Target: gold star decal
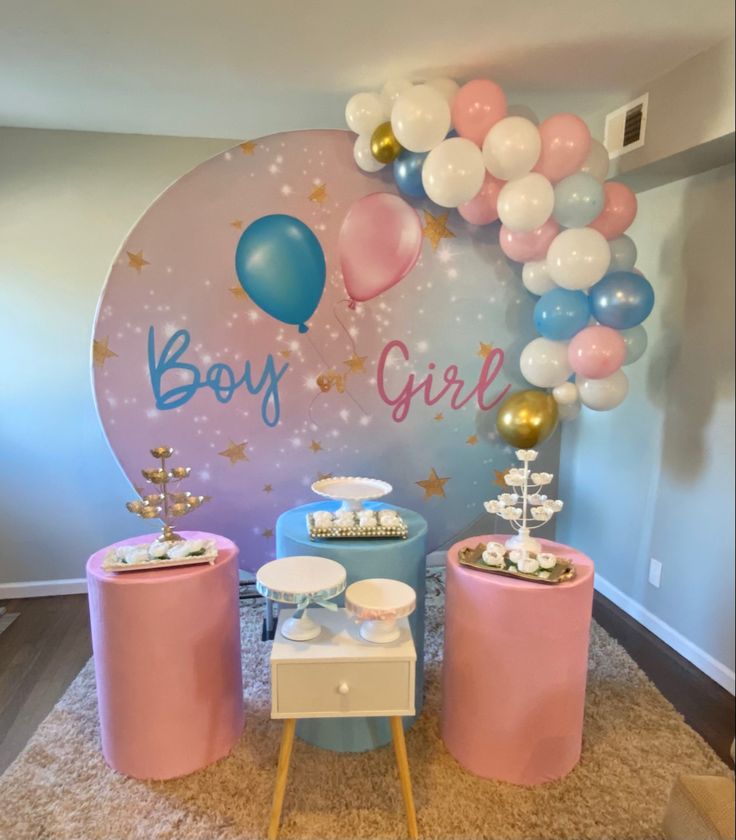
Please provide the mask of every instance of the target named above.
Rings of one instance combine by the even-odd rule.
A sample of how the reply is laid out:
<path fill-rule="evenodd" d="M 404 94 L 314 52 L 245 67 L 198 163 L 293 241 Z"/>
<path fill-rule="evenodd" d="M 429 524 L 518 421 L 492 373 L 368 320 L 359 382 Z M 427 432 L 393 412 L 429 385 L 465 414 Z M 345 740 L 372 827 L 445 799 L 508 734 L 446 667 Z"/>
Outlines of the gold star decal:
<path fill-rule="evenodd" d="M 323 448 L 319 442 L 315 440 L 312 440 L 312 441 L 309 448 L 316 454 L 317 452 L 322 451 L 323 451 Z"/>
<path fill-rule="evenodd" d="M 250 141 L 245 141 L 239 145 L 243 153 L 249 156 L 253 155 L 254 152 L 257 147 L 257 143 Z"/>
<path fill-rule="evenodd" d="M 478 442 L 478 438 L 476 435 L 472 435 L 467 438 L 466 443 L 466 444 L 471 445 L 476 445 Z"/>
<path fill-rule="evenodd" d="M 108 347 L 109 338 L 107 337 L 101 340 L 93 339 L 93 364 L 102 367 L 107 359 L 117 357 L 117 354 Z"/>
<path fill-rule="evenodd" d="M 434 416 L 434 420 L 437 421 L 441 421 L 445 418 L 444 417 L 443 413 L 439 413 Z"/>
<path fill-rule="evenodd" d="M 493 345 L 489 343 L 479 342 L 479 348 L 476 355 L 482 358 L 487 358 L 493 350 Z"/>
<path fill-rule="evenodd" d="M 451 479 L 448 477 L 439 477 L 433 466 L 427 479 L 414 482 L 424 490 L 424 501 L 434 496 L 438 496 L 445 498 L 444 484 Z"/>
<path fill-rule="evenodd" d="M 229 290 L 235 298 L 239 299 L 243 299 L 248 300 L 248 295 L 242 287 L 238 286 L 239 287 L 231 287 Z"/>
<path fill-rule="evenodd" d="M 495 476 L 494 484 L 505 489 L 507 486 L 505 481 L 505 477 L 511 468 L 507 468 L 505 471 L 494 470 Z"/>
<path fill-rule="evenodd" d="M 349 369 L 350 373 L 359 373 L 364 372 L 364 366 L 368 356 L 359 356 L 354 353 L 351 358 L 343 362 Z"/>
<path fill-rule="evenodd" d="M 239 230 L 243 228 L 243 223 L 241 219 L 237 219 L 232 221 L 228 224 L 233 227 Z"/>
<path fill-rule="evenodd" d="M 422 229 L 423 236 L 430 241 L 433 250 L 436 250 L 440 242 L 444 238 L 454 238 L 455 234 L 446 227 L 447 220 L 449 215 L 449 211 L 434 216 L 429 212 L 424 209 L 424 225 Z"/>
<path fill-rule="evenodd" d="M 218 453 L 220 455 L 229 459 L 232 466 L 239 461 L 245 461 L 249 460 L 245 452 L 247 442 L 237 443 L 237 444 L 230 440 L 230 446 L 224 450 Z"/>
<path fill-rule="evenodd" d="M 270 484 L 266 484 L 263 488 L 263 492 L 268 493 L 274 492 L 273 491 L 273 486 Z"/>
<path fill-rule="evenodd" d="M 309 200 L 320 204 L 324 203 L 327 198 L 326 186 L 323 182 L 314 188 L 308 197 Z"/>
<path fill-rule="evenodd" d="M 289 349 L 283 349 L 279 351 L 278 351 L 280 356 L 284 358 L 289 358 L 291 354 L 291 350 Z"/>
<path fill-rule="evenodd" d="M 269 528 L 262 531 L 262 536 L 266 538 L 271 538 L 273 535 L 273 530 Z"/>
<path fill-rule="evenodd" d="M 128 251 L 126 252 L 128 259 L 128 267 L 134 268 L 137 272 L 139 274 L 144 267 L 151 264 L 143 257 L 143 252 L 142 250 L 136 253 Z"/>

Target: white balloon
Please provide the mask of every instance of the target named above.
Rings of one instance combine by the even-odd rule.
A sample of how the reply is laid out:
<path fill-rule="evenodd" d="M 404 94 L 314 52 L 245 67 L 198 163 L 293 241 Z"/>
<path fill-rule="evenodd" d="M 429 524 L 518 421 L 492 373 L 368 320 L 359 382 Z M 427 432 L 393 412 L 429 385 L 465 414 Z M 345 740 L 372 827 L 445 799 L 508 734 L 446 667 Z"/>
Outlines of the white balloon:
<path fill-rule="evenodd" d="M 441 77 L 428 81 L 427 85 L 438 91 L 445 99 L 450 107 L 459 87 L 458 83 L 449 78 L 443 78 Z"/>
<path fill-rule="evenodd" d="M 390 115 L 393 105 L 399 96 L 410 90 L 413 86 L 412 82 L 404 78 L 388 80 L 383 86 L 381 92 L 381 97 L 388 114 Z"/>
<path fill-rule="evenodd" d="M 579 402 L 579 390 L 577 386 L 574 382 L 567 381 L 553 388 L 553 396 L 558 405 L 571 405 Z"/>
<path fill-rule="evenodd" d="M 523 376 L 530 384 L 544 388 L 554 387 L 563 383 L 571 376 L 572 372 L 568 362 L 568 342 L 553 341 L 543 337 L 539 337 L 531 341 L 522 351 L 520 361 L 520 366 Z"/>
<path fill-rule="evenodd" d="M 634 267 L 637 257 L 637 249 L 635 244 L 631 238 L 625 234 L 609 241 L 609 245 L 611 253 L 611 259 L 609 271 L 631 271 Z"/>
<path fill-rule="evenodd" d="M 457 137 L 444 140 L 430 152 L 424 162 L 422 170 L 422 183 L 429 199 L 443 207 L 456 207 L 470 200 L 479 192 L 485 177 L 485 170 L 481 151 L 471 140 Z"/>
<path fill-rule="evenodd" d="M 607 178 L 609 166 L 609 157 L 607 149 L 598 141 L 592 138 L 590 150 L 586 159 L 582 166 L 580 171 L 591 175 L 596 178 L 599 182 L 603 183 Z"/>
<path fill-rule="evenodd" d="M 539 296 L 557 287 L 556 283 L 551 278 L 548 271 L 546 260 L 524 263 L 522 271 L 522 281 L 526 289 L 533 294 Z"/>
<path fill-rule="evenodd" d="M 348 101 L 345 111 L 345 117 L 349 128 L 357 134 L 372 134 L 376 127 L 388 119 L 388 112 L 381 97 L 377 93 L 365 92 L 356 94 Z"/>
<path fill-rule="evenodd" d="M 566 422 L 576 419 L 580 413 L 581 405 L 579 401 L 566 405 L 558 404 L 558 416 L 561 421 Z"/>
<path fill-rule="evenodd" d="M 511 116 L 500 120 L 489 131 L 483 143 L 483 153 L 485 165 L 490 174 L 502 180 L 513 180 L 529 173 L 537 162 L 541 151 L 541 138 L 537 127 L 529 120 L 519 116 Z"/>
<path fill-rule="evenodd" d="M 561 287 L 573 290 L 584 290 L 596 283 L 606 274 L 610 263 L 611 255 L 609 244 L 602 234 L 591 228 L 570 228 L 559 233 L 550 244 L 547 255 L 547 265 L 551 278 Z"/>
<path fill-rule="evenodd" d="M 370 135 L 359 135 L 355 140 L 353 152 L 355 161 L 361 170 L 369 173 L 378 171 L 386 165 L 378 161 L 373 155 L 371 149 L 371 139 Z"/>
<path fill-rule="evenodd" d="M 422 152 L 431 150 L 443 141 L 449 130 L 451 122 L 450 109 L 443 95 L 429 85 L 417 85 L 399 96 L 395 102 L 391 114 L 391 125 L 397 140 L 404 148 L 414 152 Z"/>
<path fill-rule="evenodd" d="M 507 182 L 502 188 L 498 196 L 497 205 L 499 220 L 512 231 L 532 231 L 542 226 L 550 217 L 554 208 L 555 196 L 553 185 L 540 173 L 530 173 L 521 177 Z"/>
<path fill-rule="evenodd" d="M 593 410 L 602 411 L 613 409 L 623 402 L 628 392 L 628 378 L 621 369 L 610 376 L 598 379 L 591 379 L 578 375 L 575 380 L 580 392 L 580 396 L 582 403 Z"/>

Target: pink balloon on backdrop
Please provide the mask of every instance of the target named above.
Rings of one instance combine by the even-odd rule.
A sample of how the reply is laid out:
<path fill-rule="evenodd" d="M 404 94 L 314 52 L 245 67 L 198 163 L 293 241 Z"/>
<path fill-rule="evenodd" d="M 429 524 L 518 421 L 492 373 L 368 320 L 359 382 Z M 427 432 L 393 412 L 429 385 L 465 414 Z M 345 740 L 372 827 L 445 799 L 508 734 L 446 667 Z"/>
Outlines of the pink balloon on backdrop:
<path fill-rule="evenodd" d="M 488 224 L 498 219 L 497 200 L 501 189 L 506 182 L 496 178 L 488 173 L 486 173 L 482 187 L 475 197 L 457 208 L 462 218 L 474 225 L 483 225 Z"/>
<path fill-rule="evenodd" d="M 481 147 L 486 135 L 492 126 L 506 116 L 507 106 L 506 97 L 501 87 L 490 80 L 475 79 L 462 86 L 454 97 L 451 110 L 453 127 L 461 137 L 469 139 Z"/>
<path fill-rule="evenodd" d="M 542 174 L 554 183 L 578 171 L 585 162 L 591 147 L 591 138 L 589 130 L 584 121 L 576 115 L 568 113 L 561 113 L 552 116 L 542 122 L 539 128 L 541 139 L 541 154 L 533 170 Z"/>
<path fill-rule="evenodd" d="M 560 225 L 550 217 L 541 227 L 531 231 L 517 231 L 511 230 L 502 224 L 499 234 L 499 244 L 505 255 L 516 262 L 525 262 L 538 261 L 544 259 L 552 241 L 560 231 Z"/>
<path fill-rule="evenodd" d="M 568 346 L 568 362 L 575 373 L 590 379 L 600 379 L 610 376 L 620 368 L 626 358 L 626 344 L 620 333 L 610 327 L 595 325 L 583 329 L 573 337 Z"/>
<path fill-rule="evenodd" d="M 361 198 L 352 204 L 342 223 L 338 239 L 338 253 L 345 286 L 352 301 L 367 301 L 386 291 L 404 278 L 417 262 L 422 244 L 422 229 L 418 214 L 408 203 L 398 196 L 390 193 L 374 193 Z"/>
<path fill-rule="evenodd" d="M 628 228 L 635 218 L 637 210 L 637 198 L 631 189 L 622 183 L 612 181 L 604 183 L 604 207 L 600 214 L 588 226 L 598 231 L 609 241 L 622 235 Z"/>

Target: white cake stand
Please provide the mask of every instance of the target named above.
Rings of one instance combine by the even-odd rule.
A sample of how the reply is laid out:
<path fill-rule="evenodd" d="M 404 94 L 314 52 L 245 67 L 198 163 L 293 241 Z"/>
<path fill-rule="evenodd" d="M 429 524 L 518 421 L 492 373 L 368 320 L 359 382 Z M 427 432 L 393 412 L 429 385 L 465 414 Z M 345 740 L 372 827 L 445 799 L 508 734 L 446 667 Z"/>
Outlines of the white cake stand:
<path fill-rule="evenodd" d="M 416 597 L 414 589 L 406 583 L 390 579 L 375 578 L 359 581 L 350 585 L 345 592 L 345 603 L 347 611 L 357 620 L 362 622 L 360 634 L 365 640 L 375 643 L 389 643 L 399 638 L 400 631 L 397 625 L 397 619 L 410 615 L 416 607 Z"/>
<path fill-rule="evenodd" d="M 392 485 L 382 480 L 362 477 L 343 477 L 323 478 L 313 483 L 311 488 L 316 494 L 342 502 L 341 510 L 358 511 L 363 508 L 363 502 L 378 499 L 386 495 L 392 491 Z"/>
<path fill-rule="evenodd" d="M 330 559 L 316 556 L 292 556 L 268 562 L 258 570 L 256 577 L 256 588 L 259 593 L 270 600 L 297 606 L 297 614 L 278 627 L 284 637 L 294 641 L 307 641 L 319 635 L 321 628 L 308 613 L 307 607 L 311 604 L 334 608 L 328 601 L 341 593 L 346 587 L 346 570 L 342 565 Z"/>

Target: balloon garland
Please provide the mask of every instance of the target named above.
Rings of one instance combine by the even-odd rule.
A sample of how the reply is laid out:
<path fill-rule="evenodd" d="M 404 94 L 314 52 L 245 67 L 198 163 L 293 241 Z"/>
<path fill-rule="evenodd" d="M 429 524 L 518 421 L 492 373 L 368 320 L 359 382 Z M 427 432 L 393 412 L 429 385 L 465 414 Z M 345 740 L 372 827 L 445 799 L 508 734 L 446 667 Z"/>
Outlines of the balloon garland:
<path fill-rule="evenodd" d="M 510 445 L 531 448 L 552 434 L 559 420 L 574 420 L 582 406 L 598 411 L 613 410 L 627 397 L 628 379 L 622 368 L 637 361 L 647 349 L 647 335 L 642 323 L 653 310 L 653 287 L 635 267 L 638 250 L 626 233 L 637 213 L 636 195 L 624 184 L 607 180 L 609 160 L 606 148 L 592 137 L 583 119 L 571 113 L 555 114 L 538 124 L 529 109 L 509 109 L 502 87 L 487 79 L 475 79 L 460 87 L 454 80 L 442 78 L 415 85 L 404 79 L 387 81 L 380 92 L 356 93 L 347 104 L 345 114 L 348 126 L 357 136 L 354 147 L 355 164 L 370 174 L 392 164 L 395 183 L 405 199 L 428 199 L 443 208 L 454 208 L 471 225 L 486 225 L 500 221 L 499 244 L 506 257 L 522 264 L 522 283 L 537 299 L 533 319 L 539 335 L 524 348 L 519 362 L 523 376 L 534 388 L 510 394 L 498 409 L 497 429 Z M 368 300 L 401 280 L 417 261 L 416 238 L 409 235 L 400 269 L 384 277 L 379 266 L 366 271 L 372 285 L 363 287 L 353 274 L 363 263 L 342 266 L 351 300 Z M 382 238 L 393 236 L 391 223 L 374 215 L 376 235 L 365 250 L 365 260 L 380 260 Z M 398 204 L 390 212 L 399 214 Z"/>

